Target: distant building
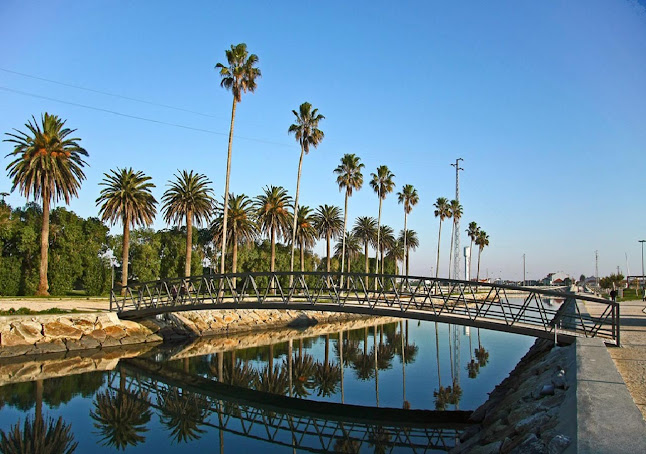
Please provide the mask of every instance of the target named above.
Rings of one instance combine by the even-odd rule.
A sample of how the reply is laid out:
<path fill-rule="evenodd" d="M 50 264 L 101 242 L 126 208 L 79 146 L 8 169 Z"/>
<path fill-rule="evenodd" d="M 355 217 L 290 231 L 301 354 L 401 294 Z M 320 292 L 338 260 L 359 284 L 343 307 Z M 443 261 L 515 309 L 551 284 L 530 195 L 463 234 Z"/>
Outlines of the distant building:
<path fill-rule="evenodd" d="M 556 272 L 554 273 L 549 273 L 542 281 L 543 285 L 550 286 L 556 286 L 569 285 L 567 284 L 575 281 L 567 274 L 563 272 Z"/>

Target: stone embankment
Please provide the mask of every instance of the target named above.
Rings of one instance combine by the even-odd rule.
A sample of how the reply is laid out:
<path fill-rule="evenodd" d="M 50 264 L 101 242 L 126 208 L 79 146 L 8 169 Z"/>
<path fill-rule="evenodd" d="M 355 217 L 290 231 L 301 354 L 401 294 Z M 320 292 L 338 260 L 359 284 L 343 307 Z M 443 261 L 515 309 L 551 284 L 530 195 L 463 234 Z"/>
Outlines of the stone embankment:
<path fill-rule="evenodd" d="M 547 340 L 539 339 L 505 380 L 494 389 L 487 401 L 472 414 L 471 421 L 477 423 L 462 434 L 459 445 L 450 452 L 455 454 L 460 453 L 482 454 L 489 453 L 564 453 L 576 441 L 576 353 L 574 344 L 563 347 L 554 346 L 553 342 Z"/>
<path fill-rule="evenodd" d="M 119 346 L 163 341 L 163 339 L 148 328 L 138 323 L 119 319 L 115 313 L 19 316 L 0 317 L 0 357 L 52 353 Z"/>
<path fill-rule="evenodd" d="M 115 313 L 16 316 L 0 317 L 0 358 L 27 355 L 35 355 L 149 343 L 185 338 L 193 338 L 287 326 L 310 326 L 320 322 L 340 321 L 364 317 L 356 315 L 327 312 L 309 312 L 285 310 L 211 310 L 209 311 L 191 311 L 162 315 L 137 322 L 119 319 Z"/>

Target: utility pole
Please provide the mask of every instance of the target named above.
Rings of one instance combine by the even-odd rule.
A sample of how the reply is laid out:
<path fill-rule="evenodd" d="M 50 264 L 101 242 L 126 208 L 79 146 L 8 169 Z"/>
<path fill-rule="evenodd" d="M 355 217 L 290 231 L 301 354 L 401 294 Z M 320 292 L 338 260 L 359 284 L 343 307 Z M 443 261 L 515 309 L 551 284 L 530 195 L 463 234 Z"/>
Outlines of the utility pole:
<path fill-rule="evenodd" d="M 641 245 L 641 269 L 642 269 L 640 281 L 642 287 L 644 291 L 644 295 L 642 296 L 646 295 L 646 287 L 644 284 L 644 244 L 646 240 L 642 240 L 637 241 L 642 244 Z"/>
<path fill-rule="evenodd" d="M 599 286 L 599 282 L 598 263 L 598 250 L 595 250 L 595 271 L 596 285 L 597 289 Z"/>
<path fill-rule="evenodd" d="M 526 286 L 526 255 L 524 252 L 523 257 L 523 286 Z"/>
<path fill-rule="evenodd" d="M 454 248 L 451 252 L 453 259 L 453 279 L 459 279 L 460 273 L 460 220 L 455 218 L 454 219 L 454 235 L 453 242 Z M 459 162 L 464 160 L 461 158 L 457 158 L 454 164 L 452 162 L 451 166 L 455 167 L 456 171 L 456 184 L 455 199 L 459 204 L 459 171 L 464 169 L 459 166 Z"/>

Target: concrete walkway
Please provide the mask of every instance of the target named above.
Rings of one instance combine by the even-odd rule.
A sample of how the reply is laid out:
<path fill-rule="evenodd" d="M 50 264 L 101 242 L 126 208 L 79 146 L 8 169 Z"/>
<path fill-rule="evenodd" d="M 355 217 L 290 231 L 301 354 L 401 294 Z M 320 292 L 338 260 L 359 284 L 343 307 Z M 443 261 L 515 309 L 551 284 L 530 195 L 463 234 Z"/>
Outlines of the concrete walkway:
<path fill-rule="evenodd" d="M 15 298 L 7 297 L 5 298 L 0 298 L 0 310 L 9 310 L 10 308 L 17 309 L 25 307 L 34 311 L 41 311 L 53 308 L 65 310 L 70 310 L 74 309 L 86 312 L 100 312 L 109 310 L 109 298 L 67 298 L 63 297 L 33 298 Z"/>
<path fill-rule="evenodd" d="M 646 420 L 646 314 L 642 311 L 646 303 L 640 300 L 620 302 L 621 338 L 621 348 L 609 347 L 609 352 L 641 413 Z"/>

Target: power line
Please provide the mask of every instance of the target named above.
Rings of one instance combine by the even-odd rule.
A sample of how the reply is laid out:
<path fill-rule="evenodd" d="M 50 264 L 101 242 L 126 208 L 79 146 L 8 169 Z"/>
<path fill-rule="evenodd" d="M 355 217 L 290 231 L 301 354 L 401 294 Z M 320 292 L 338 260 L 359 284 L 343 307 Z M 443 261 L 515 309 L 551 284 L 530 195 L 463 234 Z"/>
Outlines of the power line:
<path fill-rule="evenodd" d="M 163 104 L 131 97 L 116 94 L 104 91 L 84 87 L 41 77 L 15 71 L 3 68 L 0 68 L 0 71 L 42 81 L 85 91 L 104 95 L 127 100 L 141 103 L 165 108 L 180 111 L 211 118 L 219 118 L 218 116 L 204 113 L 184 108 Z"/>
<path fill-rule="evenodd" d="M 173 123 L 163 121 L 149 118 L 132 115 L 112 110 L 58 99 L 22 91 L 0 86 L 0 90 L 22 95 L 61 103 L 74 106 L 111 114 L 128 118 L 174 127 L 201 132 L 214 135 L 228 136 L 228 133 L 220 132 Z M 289 147 L 287 144 L 258 139 L 239 136 L 233 136 L 238 139 L 261 143 L 274 145 L 284 147 Z"/>

